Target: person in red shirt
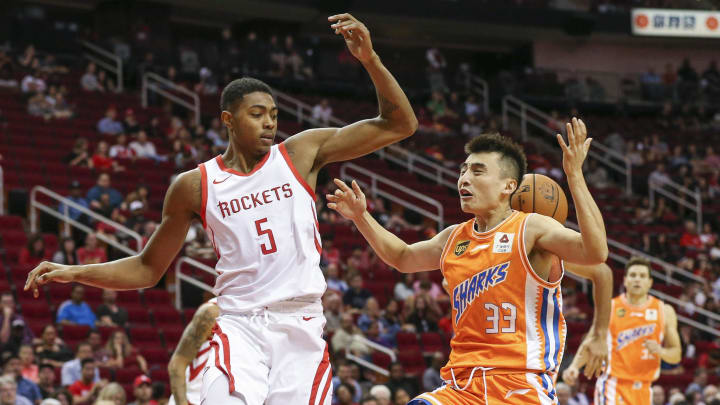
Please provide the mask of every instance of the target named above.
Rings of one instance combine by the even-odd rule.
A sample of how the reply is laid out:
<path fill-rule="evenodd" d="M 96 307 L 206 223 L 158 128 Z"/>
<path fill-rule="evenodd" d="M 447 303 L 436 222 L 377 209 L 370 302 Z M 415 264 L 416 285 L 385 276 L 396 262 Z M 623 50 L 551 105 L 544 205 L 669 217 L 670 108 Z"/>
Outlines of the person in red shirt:
<path fill-rule="evenodd" d="M 101 389 L 107 384 L 107 380 L 102 380 L 97 383 L 94 383 L 95 372 L 96 368 L 96 361 L 92 358 L 87 358 L 82 360 L 82 378 L 68 387 L 68 391 L 73 395 L 73 403 L 76 405 L 87 405 L 91 404 Z"/>
<path fill-rule="evenodd" d="M 117 172 L 126 170 L 123 166 L 121 166 L 108 155 L 109 148 L 108 143 L 104 141 L 100 141 L 97 145 L 95 152 L 92 157 L 92 162 L 95 169 L 101 171 L 112 171 Z"/>
<path fill-rule="evenodd" d="M 127 405 L 157 405 L 157 401 L 153 400 L 152 397 L 153 390 L 152 389 L 152 380 L 146 375 L 143 374 L 136 377 L 133 384 L 134 390 L 134 395 L 137 400 Z"/>
<path fill-rule="evenodd" d="M 692 249 L 699 250 L 703 248 L 703 244 L 701 239 L 697 231 L 695 222 L 691 221 L 685 221 L 685 230 L 679 242 L 681 246 Z"/>
<path fill-rule="evenodd" d="M 97 238 L 94 233 L 90 233 L 86 236 L 85 245 L 77 249 L 77 255 L 78 263 L 83 265 L 88 264 L 102 263 L 107 261 L 107 255 L 105 249 L 99 246 L 98 245 Z"/>
<path fill-rule="evenodd" d="M 26 247 L 22 248 L 18 257 L 18 264 L 25 267 L 32 268 L 36 266 L 41 262 L 46 259 L 44 240 L 40 234 L 35 234 L 30 236 L 28 241 Z"/>

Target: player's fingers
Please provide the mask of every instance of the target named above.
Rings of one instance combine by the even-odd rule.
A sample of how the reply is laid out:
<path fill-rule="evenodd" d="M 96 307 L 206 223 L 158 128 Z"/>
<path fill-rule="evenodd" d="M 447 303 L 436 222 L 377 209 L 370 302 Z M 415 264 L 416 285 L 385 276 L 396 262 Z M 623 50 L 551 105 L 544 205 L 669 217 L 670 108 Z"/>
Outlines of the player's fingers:
<path fill-rule="evenodd" d="M 347 186 L 347 184 L 346 183 L 339 179 L 336 178 L 333 180 L 340 190 L 344 192 L 348 192 L 352 190 Z"/>
<path fill-rule="evenodd" d="M 357 34 L 359 30 L 359 25 L 355 22 L 351 22 L 348 24 L 344 25 L 338 28 L 343 32 L 346 32 L 352 35 L 357 35 Z"/>
<path fill-rule="evenodd" d="M 579 140 L 583 137 L 582 131 L 580 129 L 577 118 L 573 117 L 571 121 L 573 129 L 573 132 L 576 138 Z"/>
<path fill-rule="evenodd" d="M 593 138 L 587 138 L 585 141 L 584 146 L 584 150 L 586 153 L 589 149 L 591 145 Z"/>
<path fill-rule="evenodd" d="M 342 20 L 344 21 L 335 22 L 337 23 L 331 25 L 331 28 L 338 29 L 350 24 L 354 24 L 355 22 L 351 20 Z"/>
<path fill-rule="evenodd" d="M 351 19 L 352 16 L 348 13 L 340 13 L 342 14 L 338 14 L 328 17 L 328 21 L 339 21 L 344 20 Z"/>
<path fill-rule="evenodd" d="M 329 203 L 328 202 L 327 207 L 334 210 L 337 210 L 337 204 L 335 203 Z"/>
<path fill-rule="evenodd" d="M 568 146 L 566 145 L 564 140 L 561 134 L 557 134 L 556 137 L 559 144 L 564 154 L 569 152 Z"/>
<path fill-rule="evenodd" d="M 587 130 L 586 125 L 585 125 L 583 120 L 582 119 L 578 119 L 578 121 L 579 127 L 582 132 L 586 137 L 587 135 Z"/>
<path fill-rule="evenodd" d="M 356 181 L 357 180 L 353 180 L 351 184 L 353 190 L 358 197 L 363 195 L 363 193 L 360 187 Z"/>
<path fill-rule="evenodd" d="M 334 195 L 330 194 L 326 194 L 326 199 L 331 202 L 335 202 L 339 200 L 339 198 Z"/>
<path fill-rule="evenodd" d="M 566 129 L 569 147 L 571 148 L 574 146 L 575 142 L 575 136 L 571 123 L 566 123 Z"/>

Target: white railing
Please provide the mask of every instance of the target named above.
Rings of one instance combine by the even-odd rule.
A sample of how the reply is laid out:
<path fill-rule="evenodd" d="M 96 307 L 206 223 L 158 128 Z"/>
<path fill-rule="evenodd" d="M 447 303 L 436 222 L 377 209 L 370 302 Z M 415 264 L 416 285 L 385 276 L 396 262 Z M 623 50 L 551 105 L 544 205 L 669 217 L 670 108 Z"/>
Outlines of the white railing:
<path fill-rule="evenodd" d="M 0 164 L 0 215 L 4 215 L 4 175 L 2 166 Z"/>
<path fill-rule="evenodd" d="M 394 163 L 406 168 L 410 173 L 416 173 L 437 183 L 445 185 L 456 190 L 457 184 L 458 172 L 449 169 L 431 160 L 410 151 L 398 145 L 390 145 L 375 152 L 380 158 Z M 273 88 L 273 94 L 275 95 L 279 109 L 296 116 L 298 123 L 307 122 L 317 127 L 321 124 L 312 118 L 312 106 Z M 333 116 L 329 120 L 329 124 L 340 128 L 349 124 Z"/>
<path fill-rule="evenodd" d="M 523 142 L 526 142 L 529 134 L 529 127 L 536 129 L 552 137 L 551 142 L 555 142 L 556 131 L 546 125 L 554 120 L 551 116 L 527 103 L 513 96 L 506 96 L 503 100 L 503 128 L 507 130 L 510 128 L 510 117 L 515 115 L 520 121 L 520 132 Z M 632 171 L 631 164 L 624 155 L 602 144 L 595 139 L 588 153 L 589 157 L 601 162 L 606 166 L 624 176 L 626 181 L 625 188 L 628 195 L 632 194 Z M 559 125 L 561 133 L 565 134 L 565 130 L 564 125 Z"/>
<path fill-rule="evenodd" d="M 186 282 L 211 293 L 213 292 L 213 287 L 190 276 L 188 276 L 182 273 L 182 265 L 185 263 L 214 276 L 217 276 L 215 269 L 203 263 L 189 257 L 181 257 L 176 261 L 175 270 L 175 306 L 178 311 L 182 310 L 181 286 L 181 282 Z"/>
<path fill-rule="evenodd" d="M 651 288 L 650 293 L 653 295 L 667 303 L 671 303 L 679 308 L 683 308 L 686 304 L 686 303 L 674 297 L 657 290 Z M 693 302 L 693 311 L 717 322 L 720 323 L 720 315 L 716 313 L 712 312 L 696 306 L 695 306 Z M 720 331 L 716 330 L 716 336 L 720 336 Z"/>
<path fill-rule="evenodd" d="M 367 368 L 371 370 L 389 378 L 390 374 L 389 370 L 385 369 L 359 357 L 354 355 L 348 351 L 346 351 L 345 356 L 346 360 L 352 361 L 358 364 L 359 366 Z"/>
<path fill-rule="evenodd" d="M 117 88 L 119 92 L 122 92 L 124 87 L 123 82 L 123 70 L 122 61 L 120 57 L 109 51 L 104 49 L 99 46 L 87 41 L 82 40 L 81 43 L 83 47 L 83 56 L 94 63 L 98 66 L 115 75 L 117 80 Z"/>
<path fill-rule="evenodd" d="M 193 112 L 195 123 L 200 124 L 201 115 L 200 104 L 200 99 L 197 93 L 179 85 L 161 76 L 151 72 L 147 72 L 143 75 L 142 82 L 141 100 L 143 108 L 147 108 L 148 104 L 148 92 L 152 91 Z M 192 100 L 186 100 L 168 90 L 183 94 Z"/>
<path fill-rule="evenodd" d="M 389 376 L 390 375 L 389 371 L 370 362 L 352 354 L 351 352 L 346 350 L 345 355 L 346 359 L 357 363 L 361 366 L 372 370 L 385 376 Z M 393 363 L 398 360 L 394 351 L 386 347 L 372 341 L 360 335 L 353 335 L 353 339 L 356 339 L 372 349 L 387 354 Z"/>
<path fill-rule="evenodd" d="M 699 233 L 702 229 L 703 222 L 702 209 L 702 200 L 700 192 L 697 190 L 693 191 L 669 179 L 660 184 L 656 184 L 652 182 L 648 182 L 649 190 L 650 206 L 655 207 L 655 193 L 659 194 L 679 204 L 696 212 L 696 226 Z M 694 203 L 687 201 L 691 198 L 694 199 Z M 665 187 L 672 189 L 670 190 L 666 189 Z"/>
<path fill-rule="evenodd" d="M 136 232 L 128 228 L 123 225 L 98 214 L 89 209 L 78 204 L 42 186 L 36 186 L 31 189 L 30 209 L 31 230 L 33 233 L 38 232 L 38 210 L 42 211 L 64 222 L 65 230 L 65 234 L 69 234 L 71 225 L 87 233 L 95 233 L 98 239 L 129 255 L 136 255 L 143 249 L 142 237 Z M 106 236 L 102 233 L 97 233 L 91 228 L 71 218 L 69 214 L 70 208 L 77 210 L 91 218 L 104 223 L 114 228 L 116 232 L 125 234 L 136 241 L 136 247 L 134 249 Z M 46 196 L 63 205 L 63 210 L 61 213 L 58 207 L 52 207 L 38 201 L 38 194 Z"/>
<path fill-rule="evenodd" d="M 340 169 L 340 174 L 343 179 L 351 178 L 347 172 L 352 172 L 359 173 L 369 178 L 369 184 L 361 179 L 355 179 L 358 183 L 366 188 L 373 197 L 380 196 L 403 206 L 437 222 L 438 224 L 438 231 L 444 229 L 444 208 L 440 202 L 423 194 L 384 177 L 355 164 L 351 163 L 344 163 Z M 431 205 L 436 208 L 437 213 L 433 213 L 404 198 L 398 196 L 398 195 L 382 189 L 378 185 L 383 185 L 392 190 L 407 195 Z"/>
<path fill-rule="evenodd" d="M 475 75 L 470 75 L 470 88 L 472 92 L 480 98 L 482 105 L 483 112 L 486 117 L 489 115 L 489 88 L 487 82 L 483 79 Z"/>

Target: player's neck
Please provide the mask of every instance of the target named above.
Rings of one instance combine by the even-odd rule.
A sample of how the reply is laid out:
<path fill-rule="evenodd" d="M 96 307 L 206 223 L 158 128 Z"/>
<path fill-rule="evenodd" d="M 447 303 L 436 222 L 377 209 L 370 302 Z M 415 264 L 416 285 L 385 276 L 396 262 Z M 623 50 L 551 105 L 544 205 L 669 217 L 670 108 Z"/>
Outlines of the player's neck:
<path fill-rule="evenodd" d="M 626 297 L 629 304 L 633 306 L 641 306 L 643 305 L 647 302 L 648 298 L 648 294 L 634 295 L 627 293 L 626 292 Z"/>
<path fill-rule="evenodd" d="M 230 143 L 226 151 L 222 156 L 223 162 L 226 167 L 243 173 L 250 173 L 264 157 L 264 154 L 257 156 L 253 153 L 244 151 Z"/>
<path fill-rule="evenodd" d="M 512 214 L 512 210 L 509 205 L 504 205 L 490 211 L 485 214 L 476 214 L 475 218 L 475 222 L 474 226 L 476 231 L 482 233 L 492 229 L 503 221 Z"/>

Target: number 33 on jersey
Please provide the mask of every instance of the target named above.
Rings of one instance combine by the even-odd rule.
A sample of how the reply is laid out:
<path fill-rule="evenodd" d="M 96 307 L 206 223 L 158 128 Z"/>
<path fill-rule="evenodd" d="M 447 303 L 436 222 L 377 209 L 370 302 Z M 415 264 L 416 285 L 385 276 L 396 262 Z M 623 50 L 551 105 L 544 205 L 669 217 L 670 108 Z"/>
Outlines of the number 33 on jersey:
<path fill-rule="evenodd" d="M 251 173 L 243 173 L 227 168 L 220 156 L 199 165 L 202 177 L 202 201 L 203 225 L 219 259 L 216 268 L 218 275 L 214 289 L 221 312 L 244 312 L 270 303 L 298 297 L 319 299 L 327 286 L 319 266 L 321 250 L 319 229 L 316 217 L 315 195 L 312 189 L 298 173 L 288 155 L 284 143 L 274 146 Z"/>

